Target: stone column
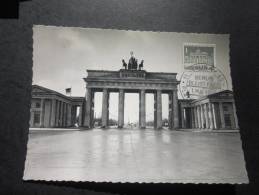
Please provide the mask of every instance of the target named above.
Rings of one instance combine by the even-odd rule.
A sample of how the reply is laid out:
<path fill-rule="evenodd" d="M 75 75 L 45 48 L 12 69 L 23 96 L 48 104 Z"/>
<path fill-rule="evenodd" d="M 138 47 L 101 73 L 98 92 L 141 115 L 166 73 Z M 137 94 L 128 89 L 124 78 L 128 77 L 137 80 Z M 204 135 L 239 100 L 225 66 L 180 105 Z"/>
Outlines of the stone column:
<path fill-rule="evenodd" d="M 200 110 L 200 106 L 196 106 L 197 108 L 197 112 L 198 126 L 199 130 L 201 127 L 201 119 Z"/>
<path fill-rule="evenodd" d="M 177 129 L 179 128 L 179 123 L 178 108 L 178 101 L 177 90 L 173 90 L 173 119 L 174 127 L 172 128 Z"/>
<path fill-rule="evenodd" d="M 40 127 L 44 127 L 44 123 L 45 109 L 45 99 L 41 99 L 41 113 L 40 117 L 41 115 L 40 120 Z"/>
<path fill-rule="evenodd" d="M 215 103 L 212 103 L 212 112 L 214 127 L 216 129 L 218 129 L 217 122 L 216 114 L 215 109 Z"/>
<path fill-rule="evenodd" d="M 69 105 L 70 104 L 66 103 L 66 127 L 70 126 L 68 125 L 68 121 L 69 109 Z"/>
<path fill-rule="evenodd" d="M 64 125 L 64 102 L 61 101 L 60 104 L 61 102 L 60 108 L 61 106 L 60 119 L 60 126 L 63 127 Z"/>
<path fill-rule="evenodd" d="M 194 115 L 194 108 L 192 107 L 190 107 L 191 115 L 191 128 L 195 128 L 195 124 Z"/>
<path fill-rule="evenodd" d="M 201 128 L 204 128 L 205 119 L 204 116 L 204 109 L 202 103 L 200 106 L 201 110 L 200 108 L 201 112 Z"/>
<path fill-rule="evenodd" d="M 59 123 L 58 125 L 59 119 L 60 114 L 59 116 L 60 105 L 59 100 L 56 100 L 56 115 L 55 126 L 58 127 Z"/>
<path fill-rule="evenodd" d="M 44 122 L 45 108 L 45 99 L 41 99 L 41 106 L 40 121 L 40 127 L 43 127 L 44 126 Z"/>
<path fill-rule="evenodd" d="M 119 91 L 119 97 L 118 112 L 118 128 L 123 128 L 124 124 L 124 101 L 125 97 L 124 96 L 124 91 L 125 90 L 121 89 Z"/>
<path fill-rule="evenodd" d="M 168 125 L 169 129 L 172 129 L 172 96 L 169 92 L 168 97 L 169 103 L 168 104 L 168 109 L 169 107 L 168 111 L 169 109 L 168 118 Z"/>
<path fill-rule="evenodd" d="M 209 129 L 209 120 L 208 111 L 208 107 L 207 103 L 204 104 L 205 116 L 205 123 L 206 129 Z"/>
<path fill-rule="evenodd" d="M 103 90 L 102 105 L 102 127 L 105 128 L 108 126 L 108 89 L 104 88 Z"/>
<path fill-rule="evenodd" d="M 210 125 L 210 129 L 215 129 L 214 124 L 213 114 L 212 107 L 212 103 L 207 104 L 209 105 L 208 109 L 209 107 L 209 115 Z"/>
<path fill-rule="evenodd" d="M 63 114 L 63 126 L 66 127 L 66 116 L 67 112 L 66 111 L 67 105 L 64 101 L 63 105 L 64 103 Z"/>
<path fill-rule="evenodd" d="M 68 117 L 69 111 L 68 113 L 69 105 L 70 104 L 66 103 L 66 115 L 65 113 L 66 117 L 66 123 L 65 124 L 67 128 L 68 126 Z"/>
<path fill-rule="evenodd" d="M 161 129 L 162 127 L 162 95 L 161 90 L 157 90 L 156 95 L 157 93 L 157 107 L 156 111 L 157 115 L 156 119 L 157 119 L 156 123 L 156 127 L 157 129 Z"/>
<path fill-rule="evenodd" d="M 83 119 L 83 105 L 82 105 L 80 106 L 79 107 L 79 115 L 78 122 L 78 126 L 84 126 L 82 119 Z"/>
<path fill-rule="evenodd" d="M 237 130 L 239 128 L 237 115 L 236 110 L 235 102 L 232 103 L 233 109 L 233 113 L 234 117 L 235 127 Z"/>
<path fill-rule="evenodd" d="M 192 107 L 193 113 L 193 124 L 192 128 L 196 128 L 196 112 L 195 107 L 196 106 Z"/>
<path fill-rule="evenodd" d="M 110 115 L 109 110 L 109 106 L 110 94 L 108 90 L 108 96 L 107 100 L 108 98 L 107 103 L 107 128 L 109 125 L 109 113 Z"/>
<path fill-rule="evenodd" d="M 60 101 L 60 127 L 64 126 L 63 125 L 63 119 L 64 121 L 63 116 L 64 108 L 63 103 L 64 102 Z"/>
<path fill-rule="evenodd" d="M 186 128 L 185 123 L 186 125 L 185 116 L 185 109 L 181 104 L 181 124 L 182 128 Z"/>
<path fill-rule="evenodd" d="M 191 116 L 192 124 L 191 122 L 192 126 L 191 128 L 195 128 L 195 114 L 194 107 L 191 107 L 191 114 L 192 118 Z"/>
<path fill-rule="evenodd" d="M 92 93 L 91 98 L 92 96 L 91 101 L 92 99 L 91 108 L 91 128 L 95 127 L 94 126 L 95 120 L 94 121 L 95 118 L 94 113 L 95 115 L 94 110 L 94 103 L 95 105 L 94 100 L 95 100 L 94 97 L 94 93 L 95 93 L 92 89 Z"/>
<path fill-rule="evenodd" d="M 67 109 L 67 103 L 64 102 L 63 115 L 63 126 L 66 127 L 66 116 L 67 112 L 66 107 Z"/>
<path fill-rule="evenodd" d="M 91 122 L 92 118 L 92 108 L 91 110 L 92 104 L 92 90 L 91 88 L 87 88 L 86 91 L 86 95 L 84 109 L 80 109 L 85 111 L 84 112 L 82 115 L 83 117 L 84 115 L 84 120 L 81 122 L 83 122 L 83 126 L 87 128 L 91 128 L 92 120 Z"/>
<path fill-rule="evenodd" d="M 195 128 L 198 128 L 199 127 L 198 120 L 198 113 L 197 106 L 194 107 L 195 113 Z"/>
<path fill-rule="evenodd" d="M 69 126 L 69 128 L 72 124 L 72 116 L 71 118 L 72 114 L 72 108 L 71 104 L 68 104 L 67 115 L 67 126 Z"/>
<path fill-rule="evenodd" d="M 139 117 L 140 115 L 139 120 L 140 118 L 139 122 L 139 126 L 141 129 L 145 129 L 146 127 L 146 94 L 145 90 L 141 89 L 139 94 L 139 98 L 140 102 L 139 107 L 140 114 Z"/>
<path fill-rule="evenodd" d="M 157 128 L 157 94 L 155 91 L 154 96 L 154 128 Z"/>
<path fill-rule="evenodd" d="M 222 102 L 219 102 L 219 109 L 220 113 L 221 127 L 223 129 L 225 129 L 225 122 L 224 115 L 223 106 Z"/>
<path fill-rule="evenodd" d="M 50 126 L 52 127 L 55 127 L 56 111 L 56 100 L 54 99 L 52 99 L 51 108 L 51 119 L 50 122 L 51 120 L 50 124 L 51 122 Z"/>

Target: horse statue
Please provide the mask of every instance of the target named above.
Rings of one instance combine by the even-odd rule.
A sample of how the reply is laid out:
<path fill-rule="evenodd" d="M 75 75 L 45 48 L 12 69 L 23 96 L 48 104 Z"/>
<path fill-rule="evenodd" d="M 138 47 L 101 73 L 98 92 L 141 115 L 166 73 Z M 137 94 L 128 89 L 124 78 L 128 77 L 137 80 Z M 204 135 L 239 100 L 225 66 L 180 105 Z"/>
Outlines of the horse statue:
<path fill-rule="evenodd" d="M 142 70 L 143 68 L 143 66 L 144 60 L 141 60 L 141 63 L 139 65 L 139 70 Z"/>
<path fill-rule="evenodd" d="M 126 71 L 127 68 L 127 64 L 124 59 L 122 59 L 122 63 L 124 68 L 125 68 Z"/>

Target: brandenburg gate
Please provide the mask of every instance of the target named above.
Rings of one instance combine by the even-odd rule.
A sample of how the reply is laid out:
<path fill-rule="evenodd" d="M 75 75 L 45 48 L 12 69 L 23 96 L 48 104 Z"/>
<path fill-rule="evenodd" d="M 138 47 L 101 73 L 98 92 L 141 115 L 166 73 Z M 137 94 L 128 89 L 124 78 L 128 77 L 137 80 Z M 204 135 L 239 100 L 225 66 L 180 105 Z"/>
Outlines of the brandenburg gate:
<path fill-rule="evenodd" d="M 94 124 L 94 92 L 103 92 L 102 101 L 102 127 L 104 128 L 108 127 L 109 115 L 109 92 L 115 92 L 119 93 L 118 110 L 118 128 L 123 128 L 124 124 L 124 105 L 125 93 L 139 93 L 139 127 L 142 129 L 146 128 L 146 93 L 154 93 L 154 128 L 158 129 L 162 129 L 162 94 L 168 94 L 169 98 L 169 110 L 168 123 L 170 129 L 175 129 L 179 128 L 178 104 L 177 87 L 179 82 L 176 78 L 176 73 L 148 72 L 143 69 L 143 60 L 138 64 L 137 60 L 131 52 L 131 57 L 129 60 L 128 64 L 122 59 L 123 68 L 118 71 L 92 70 L 87 70 L 88 75 L 84 79 L 86 83 L 86 99 L 82 114 L 82 126 L 89 128 L 93 128 Z"/>

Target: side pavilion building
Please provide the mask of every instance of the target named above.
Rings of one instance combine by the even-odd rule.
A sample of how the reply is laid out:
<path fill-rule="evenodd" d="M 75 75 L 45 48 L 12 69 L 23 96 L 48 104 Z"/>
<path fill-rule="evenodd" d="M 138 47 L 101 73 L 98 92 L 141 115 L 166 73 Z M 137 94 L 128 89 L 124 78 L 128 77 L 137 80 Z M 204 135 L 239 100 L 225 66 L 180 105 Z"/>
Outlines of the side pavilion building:
<path fill-rule="evenodd" d="M 81 125 L 82 115 L 82 110 L 84 102 L 84 97 L 72 97 L 64 95 L 56 91 L 37 85 L 32 85 L 32 96 L 30 113 L 30 127 L 52 127 L 50 128 L 59 127 L 70 127 L 75 126 L 76 123 Z M 79 111 L 79 116 L 77 120 L 77 110 Z"/>
<path fill-rule="evenodd" d="M 239 128 L 238 121 L 236 113 L 236 108 L 233 96 L 233 92 L 229 90 L 223 90 L 223 91 L 205 96 L 198 99 L 193 100 L 189 99 L 181 100 L 179 102 L 179 107 L 181 115 L 181 128 L 204 129 L 209 129 L 213 130 L 222 129 L 226 129 L 230 130 Z"/>

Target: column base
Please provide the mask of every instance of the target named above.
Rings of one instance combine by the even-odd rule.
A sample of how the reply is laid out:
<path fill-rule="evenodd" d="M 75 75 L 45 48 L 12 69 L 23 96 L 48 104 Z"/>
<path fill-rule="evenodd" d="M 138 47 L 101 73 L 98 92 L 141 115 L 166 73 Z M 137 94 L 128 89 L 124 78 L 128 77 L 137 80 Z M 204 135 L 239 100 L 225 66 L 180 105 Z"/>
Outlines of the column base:
<path fill-rule="evenodd" d="M 140 127 L 140 129 L 146 129 L 146 127 Z"/>
<path fill-rule="evenodd" d="M 119 125 L 118 128 L 118 129 L 122 129 L 123 127 L 123 125 Z"/>

